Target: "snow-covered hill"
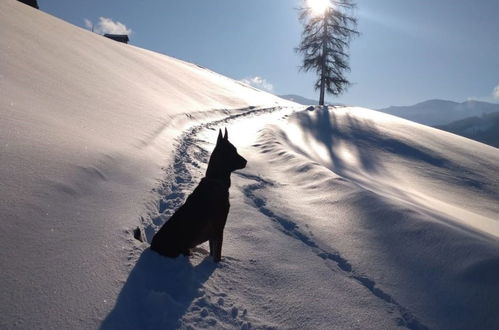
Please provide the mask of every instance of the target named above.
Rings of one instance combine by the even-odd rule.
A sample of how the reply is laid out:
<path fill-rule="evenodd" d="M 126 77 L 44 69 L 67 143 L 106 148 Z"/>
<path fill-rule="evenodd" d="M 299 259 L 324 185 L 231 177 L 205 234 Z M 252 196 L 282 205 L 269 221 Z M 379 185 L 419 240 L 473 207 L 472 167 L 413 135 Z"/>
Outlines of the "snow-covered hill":
<path fill-rule="evenodd" d="M 165 181 L 158 202 L 159 207 L 143 223 L 145 230 L 157 227 L 169 218 L 202 176 L 218 127 L 228 126 L 231 138 L 249 162 L 247 168 L 234 175 L 230 213 L 226 230 L 223 263 L 216 268 L 207 258 L 206 251 L 200 250 L 189 260 L 185 258 L 165 261 L 147 249 L 147 244 L 138 245 L 133 257 L 138 259 L 112 311 L 103 323 L 103 329 L 154 327 L 281 328 L 348 329 L 354 327 L 372 329 L 410 328 L 467 329 L 473 328 L 494 329 L 499 323 L 495 310 L 499 301 L 498 180 L 495 176 L 499 156 L 494 148 L 431 128 L 367 109 L 338 107 L 293 113 L 286 108 L 264 114 L 251 113 L 201 125 L 186 133 L 175 157 L 176 161 L 170 172 L 171 179 Z M 166 273 L 175 284 L 160 277 Z M 269 124 L 262 123 L 262 115 Z"/>
<path fill-rule="evenodd" d="M 110 40 L 75 27 L 12 0 L 0 1 L 0 235 L 0 328 L 115 329 L 225 328 L 376 329 L 408 328 L 413 329 L 493 329 L 499 327 L 499 189 L 497 149 L 461 137 L 367 109 L 334 107 L 305 111 L 297 105 L 194 65 Z M 230 139 L 248 161 L 247 168 L 233 174 L 230 212 L 225 233 L 222 263 L 213 264 L 203 244 L 191 258 L 166 259 L 149 250 L 147 244 L 133 239 L 132 230 L 139 225 L 148 239 L 182 203 L 202 177 L 218 130 L 228 126 Z"/>
<path fill-rule="evenodd" d="M 487 113 L 499 111 L 499 104 L 496 104 L 472 100 L 459 103 L 451 101 L 435 99 L 437 100 L 429 100 L 410 106 L 392 106 L 378 111 L 401 117 L 421 124 L 433 126 L 443 125 L 462 119 L 475 116 L 480 116 Z"/>

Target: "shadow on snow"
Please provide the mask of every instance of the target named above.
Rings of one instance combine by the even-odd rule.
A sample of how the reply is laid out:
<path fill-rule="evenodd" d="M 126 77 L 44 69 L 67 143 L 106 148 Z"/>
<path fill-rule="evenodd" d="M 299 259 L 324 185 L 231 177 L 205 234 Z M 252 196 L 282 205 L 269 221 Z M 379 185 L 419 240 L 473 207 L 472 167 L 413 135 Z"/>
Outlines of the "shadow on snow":
<path fill-rule="evenodd" d="M 168 259 L 147 248 L 142 254 L 133 269 L 120 293 L 113 309 L 106 318 L 101 325 L 100 330 L 115 329 L 163 329 L 178 328 L 181 319 L 193 301 L 203 293 L 201 287 L 214 271 L 217 266 L 210 257 L 206 257 L 198 265 L 193 265 L 187 257 L 179 257 L 175 259 Z"/>

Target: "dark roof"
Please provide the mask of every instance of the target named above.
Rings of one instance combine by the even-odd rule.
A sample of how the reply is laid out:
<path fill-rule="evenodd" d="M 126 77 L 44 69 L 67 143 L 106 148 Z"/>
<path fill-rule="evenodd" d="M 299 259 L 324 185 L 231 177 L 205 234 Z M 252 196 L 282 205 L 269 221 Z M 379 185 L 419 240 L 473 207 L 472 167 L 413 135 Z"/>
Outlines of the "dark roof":
<path fill-rule="evenodd" d="M 39 7 L 37 1 L 38 0 L 17 0 L 25 4 L 33 7 L 37 9 L 39 9 Z"/>
<path fill-rule="evenodd" d="M 119 34 L 104 34 L 104 36 L 113 40 L 125 43 L 128 43 L 129 39 L 128 35 L 124 34 L 123 35 Z"/>

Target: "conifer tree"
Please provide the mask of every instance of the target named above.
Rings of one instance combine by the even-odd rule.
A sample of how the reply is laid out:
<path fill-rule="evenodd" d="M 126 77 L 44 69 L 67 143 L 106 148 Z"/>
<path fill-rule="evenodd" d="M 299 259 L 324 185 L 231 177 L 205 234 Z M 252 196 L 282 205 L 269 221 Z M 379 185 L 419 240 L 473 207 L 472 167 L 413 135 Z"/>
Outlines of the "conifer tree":
<path fill-rule="evenodd" d="M 315 89 L 320 91 L 320 97 L 319 104 L 324 105 L 325 92 L 335 95 L 340 95 L 350 83 L 345 76 L 345 72 L 351 70 L 348 63 L 349 57 L 348 49 L 351 39 L 360 33 L 356 30 L 357 24 L 357 20 L 353 15 L 353 9 L 356 7 L 352 0 L 308 0 L 303 8 L 299 8 L 299 17 L 304 26 L 301 43 L 295 50 L 303 55 L 303 64 L 300 68 L 306 72 L 313 70 L 317 73 L 318 79 L 315 84 Z M 319 13 L 313 3 L 318 1 L 323 1 L 322 7 Z"/>

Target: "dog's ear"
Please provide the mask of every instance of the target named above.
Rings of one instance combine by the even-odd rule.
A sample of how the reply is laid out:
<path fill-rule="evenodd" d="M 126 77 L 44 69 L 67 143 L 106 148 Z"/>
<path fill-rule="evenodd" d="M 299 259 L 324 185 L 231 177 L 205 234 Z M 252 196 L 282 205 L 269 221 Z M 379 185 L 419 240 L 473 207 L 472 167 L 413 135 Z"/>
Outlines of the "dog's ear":
<path fill-rule="evenodd" d="M 226 127 L 225 130 L 225 134 L 224 139 L 227 140 L 228 140 L 228 132 Z"/>
<path fill-rule="evenodd" d="M 220 128 L 219 131 L 219 135 L 218 133 L 217 143 L 221 141 L 223 138 L 222 134 L 222 130 Z"/>

